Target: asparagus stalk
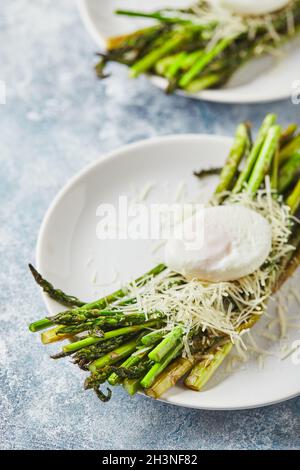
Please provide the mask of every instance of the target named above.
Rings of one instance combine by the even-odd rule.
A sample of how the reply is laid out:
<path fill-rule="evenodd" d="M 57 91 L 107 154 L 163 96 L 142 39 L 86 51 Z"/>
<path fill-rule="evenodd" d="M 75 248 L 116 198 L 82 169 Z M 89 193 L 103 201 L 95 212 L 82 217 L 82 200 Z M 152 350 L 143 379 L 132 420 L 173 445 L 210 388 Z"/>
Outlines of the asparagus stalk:
<path fill-rule="evenodd" d="M 89 370 L 94 373 L 97 369 L 101 369 L 106 366 L 114 364 L 119 361 L 128 356 L 133 352 L 134 352 L 137 346 L 138 338 L 135 338 L 129 342 L 108 353 L 92 362 L 89 366 Z"/>
<path fill-rule="evenodd" d="M 129 369 L 136 365 L 140 363 L 143 358 L 147 355 L 148 350 L 142 350 L 141 352 L 137 352 L 126 359 L 121 365 L 121 369 Z M 120 378 L 118 374 L 114 372 L 108 377 L 108 381 L 110 385 L 115 385 L 120 382 Z"/>
<path fill-rule="evenodd" d="M 132 396 L 136 394 L 141 387 L 140 382 L 140 378 L 136 378 L 132 379 L 126 378 L 123 382 L 123 386 L 124 388 L 130 396 Z"/>
<path fill-rule="evenodd" d="M 158 320 L 152 320 L 139 325 L 135 325 L 114 330 L 104 333 L 103 337 L 89 336 L 79 341 L 68 344 L 63 347 L 63 352 L 74 352 L 82 348 L 88 347 L 99 342 L 119 336 L 128 335 L 126 334 L 136 333 L 143 330 L 154 326 L 158 324 Z"/>
<path fill-rule="evenodd" d="M 195 64 L 197 60 L 201 58 L 205 53 L 205 51 L 201 49 L 199 50 L 195 50 L 189 53 L 186 57 L 182 64 L 182 70 L 187 71 Z"/>
<path fill-rule="evenodd" d="M 159 363 L 176 345 L 182 336 L 183 334 L 183 328 L 180 326 L 176 326 L 172 331 L 168 333 L 162 341 L 149 353 L 148 357 L 152 360 Z"/>
<path fill-rule="evenodd" d="M 196 352 L 189 358 L 179 357 L 170 363 L 168 367 L 160 374 L 150 388 L 144 391 L 146 394 L 155 398 L 158 398 L 170 388 L 176 384 L 179 380 L 191 370 L 194 365 L 198 363 L 201 359 L 204 351 L 200 349 Z M 208 353 L 212 350 L 214 351 L 216 348 L 225 345 L 224 340 L 227 344 L 228 341 L 225 336 L 215 340 L 213 346 L 209 348 Z M 252 319 L 243 325 L 242 329 L 247 329 L 253 325 Z"/>
<path fill-rule="evenodd" d="M 85 348 L 83 348 L 74 353 L 59 353 L 56 358 L 63 357 L 66 355 L 73 354 L 72 357 L 74 363 L 79 365 L 82 368 L 86 369 L 89 364 L 94 360 L 111 351 L 115 349 L 119 346 L 127 341 L 131 340 L 134 337 L 131 335 L 124 336 L 119 336 L 103 342 L 95 344 Z"/>
<path fill-rule="evenodd" d="M 292 213 L 295 213 L 298 208 L 300 204 L 300 179 L 299 179 L 296 185 L 296 186 L 290 195 L 287 200 L 287 204 L 288 204 L 290 208 Z"/>
<path fill-rule="evenodd" d="M 135 78 L 142 73 L 146 72 L 148 70 L 161 58 L 173 50 L 186 39 L 186 35 L 182 32 L 178 32 L 170 37 L 169 39 L 165 41 L 163 45 L 153 50 L 133 65 L 130 70 L 130 77 Z"/>
<path fill-rule="evenodd" d="M 30 324 L 29 326 L 29 330 L 32 332 L 37 332 L 45 329 L 53 325 L 53 322 L 51 321 L 47 318 L 43 318 Z"/>
<path fill-rule="evenodd" d="M 287 160 L 284 163 L 280 169 L 279 179 L 278 184 L 278 192 L 283 193 L 292 183 L 297 174 L 300 172 L 300 152 L 298 153 L 293 155 Z"/>
<path fill-rule="evenodd" d="M 286 129 L 282 131 L 280 138 L 280 147 L 282 148 L 292 140 L 297 129 L 298 129 L 298 125 L 294 123 L 290 124 L 289 124 Z"/>
<path fill-rule="evenodd" d="M 153 19 L 163 22 L 179 24 L 192 24 L 191 20 L 178 17 L 175 16 L 165 15 L 160 11 L 155 11 L 150 13 L 144 12 L 134 11 L 128 10 L 118 9 L 114 12 L 118 15 L 128 16 L 133 17 L 137 17 Z"/>
<path fill-rule="evenodd" d="M 177 74 L 178 70 L 179 71 L 187 56 L 187 52 L 185 51 L 183 51 L 177 55 L 175 60 L 172 61 L 167 69 L 165 73 L 165 75 L 168 80 L 172 80 Z"/>
<path fill-rule="evenodd" d="M 66 326 L 63 325 L 59 330 L 60 335 L 64 334 L 68 334 L 73 335 L 83 332 L 89 331 L 89 335 L 103 336 L 103 332 L 109 329 L 119 328 L 123 326 L 131 326 L 140 324 L 145 322 L 146 320 L 161 319 L 162 315 L 158 312 L 154 312 L 146 318 L 144 313 L 131 314 L 121 315 L 113 317 L 98 317 L 97 319 L 80 323 L 71 324 Z"/>
<path fill-rule="evenodd" d="M 126 324 L 125 323 L 115 318 L 110 318 L 106 317 L 102 318 L 101 317 L 96 320 L 91 322 L 84 322 L 79 324 L 69 325 L 63 325 L 59 330 L 61 334 L 67 334 L 74 335 L 79 333 L 88 331 L 91 333 L 98 333 L 108 328 L 114 328 L 119 327 Z M 126 326 L 134 323 L 129 322 Z M 145 321 L 145 316 L 144 319 Z"/>
<path fill-rule="evenodd" d="M 133 378 L 129 376 L 128 376 L 123 380 L 122 385 L 129 395 L 133 395 L 138 392 L 137 391 L 141 389 L 140 381 L 141 379 L 153 365 L 153 363 L 154 362 L 150 361 L 146 356 L 137 367 L 139 368 L 139 374 Z"/>
<path fill-rule="evenodd" d="M 195 77 L 199 75 L 203 71 L 205 67 L 209 64 L 225 49 L 234 41 L 235 37 L 230 37 L 222 39 L 214 46 L 196 61 L 192 67 L 188 71 L 184 73 L 179 81 L 179 87 L 185 89 Z"/>
<path fill-rule="evenodd" d="M 107 310 L 105 309 L 87 309 L 83 310 L 77 309 L 61 312 L 55 315 L 48 318 L 54 323 L 52 324 L 72 325 L 81 324 L 85 322 L 91 322 L 107 318 L 111 318 L 121 320 L 124 316 L 123 312 L 116 309 Z"/>
<path fill-rule="evenodd" d="M 237 170 L 242 158 L 250 148 L 249 126 L 247 123 L 243 123 L 238 126 L 235 137 L 234 142 L 224 166 L 221 172 L 219 183 L 214 193 L 219 193 L 225 191 L 229 189 L 232 183 Z"/>
<path fill-rule="evenodd" d="M 262 182 L 270 167 L 273 158 L 278 148 L 281 129 L 279 125 L 273 125 L 269 130 L 266 137 L 265 141 L 259 154 L 256 162 L 250 177 L 248 187 L 249 191 L 255 194 L 259 188 Z"/>
<path fill-rule="evenodd" d="M 28 264 L 29 268 L 37 284 L 41 286 L 44 292 L 45 292 L 53 299 L 62 304 L 66 306 L 72 307 L 76 306 L 80 307 L 86 304 L 75 296 L 71 296 L 63 292 L 62 290 L 54 288 L 52 284 L 44 278 L 41 275 L 34 267 L 32 264 Z"/>
<path fill-rule="evenodd" d="M 140 362 L 139 364 L 134 365 L 129 368 L 127 367 L 125 368 L 121 366 L 115 366 L 117 367 L 112 366 L 112 369 L 119 377 L 122 380 L 126 378 L 131 379 L 137 378 L 141 379 L 154 363 L 149 358 L 145 358 L 145 360 Z"/>
<path fill-rule="evenodd" d="M 156 62 L 154 68 L 155 66 L 155 70 L 158 75 L 164 76 L 166 75 L 169 68 L 173 63 L 173 62 L 177 60 L 177 57 L 181 55 L 181 53 L 176 53 L 176 54 L 169 56 L 164 57 Z"/>
<path fill-rule="evenodd" d="M 111 370 L 110 366 L 106 366 L 102 368 L 102 369 L 94 371 L 93 374 L 92 374 L 85 379 L 84 386 L 85 390 L 93 388 L 102 384 L 106 381 L 109 376 L 111 372 Z"/>
<path fill-rule="evenodd" d="M 293 138 L 288 144 L 283 147 L 280 153 L 280 161 L 281 163 L 287 159 L 292 155 L 296 153 L 299 153 L 300 149 L 300 134 L 299 134 Z"/>
<path fill-rule="evenodd" d="M 157 379 L 152 385 L 152 386 L 145 390 L 145 393 L 153 398 L 158 398 L 170 388 L 174 386 L 178 381 L 182 377 L 191 369 L 195 361 L 194 357 L 189 359 L 181 357 L 178 357 L 159 375 Z"/>
<path fill-rule="evenodd" d="M 279 163 L 280 147 L 280 143 L 279 143 L 275 152 L 275 154 L 272 163 L 271 181 L 271 185 L 274 190 L 276 190 L 278 189 L 278 185 L 279 167 Z"/>
<path fill-rule="evenodd" d="M 236 183 L 232 191 L 234 195 L 236 193 L 241 191 L 245 182 L 247 182 L 249 178 L 265 140 L 269 130 L 274 123 L 275 123 L 277 118 L 275 114 L 268 114 L 265 118 L 262 125 L 260 129 L 256 140 L 250 152 L 246 162 L 245 166 L 240 174 Z"/>
<path fill-rule="evenodd" d="M 167 330 L 163 329 L 162 330 L 156 331 L 155 330 L 142 337 L 141 342 L 146 346 L 150 346 L 156 343 L 162 339 L 165 334 L 167 334 Z"/>
<path fill-rule="evenodd" d="M 41 335 L 41 339 L 43 344 L 49 344 L 54 342 L 59 341 L 70 338 L 71 336 L 70 334 L 66 333 L 60 333 L 61 327 L 56 327 L 52 329 L 42 333 Z"/>
<path fill-rule="evenodd" d="M 193 80 L 185 87 L 185 90 L 190 93 L 196 93 L 203 90 L 214 87 L 214 86 L 220 82 L 222 78 L 219 74 L 215 73 L 211 73 Z"/>
<path fill-rule="evenodd" d="M 153 26 L 137 30 L 133 32 L 122 35 L 107 38 L 106 45 L 108 50 L 108 54 L 104 54 L 104 58 L 108 58 L 108 60 L 117 60 L 121 62 L 128 63 L 133 62 L 127 58 L 126 53 L 134 52 L 134 59 L 140 55 L 144 49 L 148 46 L 166 30 L 166 25 L 162 25 L 158 24 Z M 100 56 L 103 56 L 103 53 L 99 53 Z"/>
<path fill-rule="evenodd" d="M 88 312 L 95 309 L 105 309 L 109 305 L 118 300 L 124 297 L 128 294 L 126 287 L 125 289 L 119 289 L 114 292 L 113 293 L 93 302 L 86 304 L 82 307 L 69 311 L 60 313 L 61 318 L 66 318 L 66 314 L 75 317 L 75 315 L 88 315 L 87 311 Z M 167 268 L 164 264 L 160 264 L 135 280 L 135 284 L 139 284 L 146 281 L 149 277 L 158 275 Z M 34 332 L 39 331 L 42 329 L 52 326 L 54 324 L 52 320 L 45 318 L 46 319 L 39 320 L 30 324 L 29 329 Z M 54 318 L 56 322 L 60 319 L 59 315 L 56 315 Z"/>
<path fill-rule="evenodd" d="M 110 400 L 112 395 L 111 389 L 107 388 L 107 395 L 105 395 L 97 386 L 93 388 L 97 396 L 102 402 L 106 402 Z"/>
<path fill-rule="evenodd" d="M 66 337 L 64 335 L 73 336 L 79 333 L 88 331 L 96 336 L 103 337 L 103 329 L 125 326 L 129 326 L 141 323 L 145 321 L 145 316 L 142 314 L 139 315 L 133 315 L 133 320 L 130 315 L 123 315 L 120 317 L 98 317 L 97 319 L 90 321 L 75 322 L 74 324 L 69 324 L 67 323 L 49 330 L 48 330 L 41 335 L 47 343 L 50 337 L 51 342 L 60 341 Z"/>
<path fill-rule="evenodd" d="M 231 350 L 233 345 L 231 342 L 228 342 L 223 345 L 214 355 L 210 361 L 205 360 L 201 362 L 195 366 L 184 382 L 187 387 L 198 391 L 205 385 L 223 361 L 227 356 Z"/>
<path fill-rule="evenodd" d="M 179 342 L 164 358 L 161 363 L 155 363 L 151 368 L 148 373 L 144 376 L 140 383 L 143 388 L 149 388 L 153 383 L 158 376 L 167 366 L 172 360 L 176 358 L 179 353 L 181 352 L 182 348 L 183 347 L 181 342 Z"/>

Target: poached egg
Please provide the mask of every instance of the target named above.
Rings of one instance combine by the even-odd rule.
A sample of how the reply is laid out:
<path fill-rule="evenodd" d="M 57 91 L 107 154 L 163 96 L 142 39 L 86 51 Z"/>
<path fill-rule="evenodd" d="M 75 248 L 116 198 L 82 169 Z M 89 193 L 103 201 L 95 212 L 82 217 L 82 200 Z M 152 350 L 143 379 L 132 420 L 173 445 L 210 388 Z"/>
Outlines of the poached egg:
<path fill-rule="evenodd" d="M 165 264 L 172 270 L 181 274 L 188 279 L 197 279 L 210 282 L 233 281 L 252 273 L 262 265 L 267 258 L 272 246 L 272 231 L 269 222 L 257 212 L 244 206 L 236 204 L 205 208 L 187 219 L 182 223 L 183 229 L 181 238 L 173 238 L 168 240 L 165 247 Z M 200 227 L 194 220 L 201 221 Z"/>
<path fill-rule="evenodd" d="M 247 15 L 262 15 L 274 12 L 286 6 L 291 0 L 232 0 L 219 0 L 222 6 L 226 7 L 231 11 L 238 14 Z"/>

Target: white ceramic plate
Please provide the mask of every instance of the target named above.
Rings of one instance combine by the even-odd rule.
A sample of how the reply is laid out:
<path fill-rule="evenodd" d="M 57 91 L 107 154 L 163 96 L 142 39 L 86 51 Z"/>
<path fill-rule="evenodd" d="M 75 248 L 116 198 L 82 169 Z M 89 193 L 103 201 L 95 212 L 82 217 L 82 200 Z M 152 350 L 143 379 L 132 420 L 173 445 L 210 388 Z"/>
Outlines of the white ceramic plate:
<path fill-rule="evenodd" d="M 70 293 L 86 300 L 92 300 L 116 289 L 119 284 L 142 274 L 158 262 L 160 254 L 153 255 L 153 241 L 111 240 L 100 241 L 96 236 L 96 227 L 99 219 L 96 215 L 96 209 L 100 203 L 117 203 L 119 195 L 127 195 L 131 198 L 142 191 L 149 182 L 155 183 L 147 198 L 147 203 L 158 202 L 174 202 L 179 188 L 183 189 L 183 182 L 186 182 L 186 201 L 203 201 L 208 199 L 215 182 L 214 178 L 199 181 L 192 174 L 195 169 L 222 165 L 230 147 L 231 139 L 226 137 L 201 135 L 179 135 L 152 139 L 132 144 L 101 158 L 91 165 L 84 169 L 67 184 L 58 195 L 47 212 L 40 231 L 37 250 L 37 268 L 55 285 Z M 218 409 L 234 409 L 261 406 L 281 401 L 300 394 L 300 379 L 299 368 L 291 361 L 291 357 L 281 360 L 268 354 L 277 353 L 279 343 L 272 343 L 258 338 L 259 328 L 265 327 L 263 318 L 255 328 L 256 332 L 255 338 L 267 353 L 263 370 L 259 370 L 257 360 L 253 358 L 229 374 L 225 363 L 202 392 L 198 393 L 186 389 L 180 385 L 169 391 L 163 399 L 169 403 L 195 408 Z M 59 305 L 45 296 L 47 307 L 52 314 L 62 309 Z M 300 333 L 293 329 L 286 340 L 286 347 L 290 347 Z M 296 314 L 300 305 L 291 307 L 291 314 Z M 115 271 L 119 272 L 119 280 L 115 279 Z"/>
<path fill-rule="evenodd" d="M 252 61 L 241 68 L 224 88 L 217 90 L 206 90 L 192 95 L 181 91 L 177 93 L 199 99 L 218 102 L 233 103 L 251 103 L 278 100 L 290 97 L 293 91 L 293 84 L 298 78 L 300 59 L 300 40 L 296 39 L 284 48 L 284 53 L 281 59 L 269 56 L 257 59 Z M 86 27 L 100 48 L 105 47 L 106 38 L 128 32 L 149 25 L 151 20 L 145 19 L 129 18 L 115 15 L 114 11 L 118 8 L 149 11 L 168 6 L 180 7 L 190 5 L 193 0 L 153 0 L 149 2 L 142 2 L 138 0 L 79 0 L 80 12 Z M 160 77 L 151 77 L 151 81 L 160 88 L 165 88 L 165 80 Z"/>

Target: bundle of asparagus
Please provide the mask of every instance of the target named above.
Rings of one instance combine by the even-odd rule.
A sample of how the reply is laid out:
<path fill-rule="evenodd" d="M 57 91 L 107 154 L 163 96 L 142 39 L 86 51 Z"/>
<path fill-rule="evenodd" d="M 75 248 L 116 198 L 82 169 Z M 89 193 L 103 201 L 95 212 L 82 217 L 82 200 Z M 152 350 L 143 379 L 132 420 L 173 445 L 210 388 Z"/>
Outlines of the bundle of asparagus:
<path fill-rule="evenodd" d="M 53 359 L 70 356 L 80 368 L 90 372 L 85 382 L 85 388 L 94 390 L 102 401 L 108 400 L 112 394 L 109 388 L 106 396 L 100 389 L 100 385 L 107 381 L 112 386 L 121 384 L 131 396 L 141 389 L 150 396 L 158 398 L 186 374 L 185 385 L 194 390 L 201 390 L 229 353 L 235 341 L 241 340 L 243 332 L 253 326 L 266 310 L 268 299 L 296 269 L 300 261 L 300 227 L 294 216 L 300 205 L 300 136 L 294 123 L 283 130 L 276 122 L 276 115 L 268 114 L 265 119 L 253 143 L 249 123 L 243 123 L 238 126 L 232 148 L 219 177 L 219 183 L 210 204 L 243 204 L 261 212 L 269 221 L 272 227 L 272 251 L 262 268 L 236 281 L 217 283 L 202 282 L 196 279 L 188 280 L 161 264 L 119 290 L 96 301 L 86 303 L 55 288 L 30 265 L 35 280 L 49 296 L 69 308 L 54 316 L 44 318 L 33 323 L 29 327 L 32 332 L 47 330 L 41 334 L 42 342 L 46 344 L 66 339 L 70 340 Z"/>
<path fill-rule="evenodd" d="M 130 76 L 135 78 L 142 73 L 148 73 L 162 77 L 167 80 L 166 92 L 170 93 L 177 89 L 181 89 L 187 92 L 194 93 L 207 88 L 220 88 L 226 83 L 237 69 L 246 62 L 253 58 L 268 53 L 276 52 L 282 45 L 293 37 L 299 32 L 300 24 L 300 0 L 293 0 L 284 8 L 271 14 L 257 17 L 234 14 L 216 7 L 214 3 L 202 1 L 187 9 L 176 10 L 168 9 L 160 10 L 150 13 L 122 10 L 115 11 L 121 15 L 156 19 L 157 24 L 130 34 L 111 38 L 107 44 L 107 52 L 99 53 L 100 59 L 95 68 L 99 79 L 107 76 L 104 70 L 106 64 L 111 61 L 126 64 L 130 69 Z"/>

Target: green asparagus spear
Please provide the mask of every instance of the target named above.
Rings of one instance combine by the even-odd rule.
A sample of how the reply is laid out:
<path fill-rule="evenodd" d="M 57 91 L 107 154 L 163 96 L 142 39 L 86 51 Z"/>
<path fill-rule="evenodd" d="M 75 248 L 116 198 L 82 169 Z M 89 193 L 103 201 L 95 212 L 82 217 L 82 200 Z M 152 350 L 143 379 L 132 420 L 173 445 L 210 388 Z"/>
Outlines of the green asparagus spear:
<path fill-rule="evenodd" d="M 287 199 L 287 203 L 290 207 L 292 213 L 294 214 L 297 210 L 300 204 L 300 179 L 299 179 L 294 189 Z"/>
<path fill-rule="evenodd" d="M 300 150 L 300 134 L 299 134 L 293 138 L 290 142 L 281 149 L 280 154 L 280 162 L 282 162 L 289 158 L 292 155 L 299 152 Z"/>
<path fill-rule="evenodd" d="M 85 315 L 85 313 L 95 309 L 105 309 L 110 304 L 124 297 L 128 294 L 127 289 L 118 289 L 118 290 L 96 301 L 86 304 L 82 307 L 69 311 L 61 313 L 62 318 L 70 314 L 71 316 L 80 315 Z M 141 276 L 134 281 L 137 285 L 141 283 L 146 281 L 149 277 L 158 275 L 167 268 L 164 264 L 160 264 L 149 271 L 145 274 Z M 34 332 L 35 332 L 53 325 L 52 321 L 48 319 L 42 319 L 29 325 L 29 329 Z M 60 316 L 59 315 L 54 316 L 57 322 Z"/>
<path fill-rule="evenodd" d="M 192 367 L 194 363 L 194 358 L 190 359 L 179 357 L 171 362 L 167 368 L 159 375 L 151 387 L 147 388 L 145 391 L 146 394 L 154 398 L 158 398 L 170 388 L 176 384 L 178 380 L 186 374 Z"/>
<path fill-rule="evenodd" d="M 299 174 L 300 170 L 300 152 L 298 153 L 293 155 L 288 159 L 286 160 L 280 169 L 278 185 L 278 192 L 283 193 L 292 183 L 297 174 Z"/>
<path fill-rule="evenodd" d="M 73 351 L 74 352 L 82 348 L 88 347 L 92 345 L 115 337 L 133 333 L 138 332 L 143 330 L 154 326 L 158 324 L 158 320 L 152 320 L 139 325 L 135 325 L 114 330 L 110 331 L 104 333 L 103 337 L 89 336 L 79 341 L 68 344 L 63 347 L 63 352 L 69 352 Z"/>
<path fill-rule="evenodd" d="M 118 362 L 129 355 L 136 350 L 137 345 L 138 341 L 138 336 L 136 338 L 127 343 L 124 344 L 112 351 L 108 352 L 108 353 L 92 362 L 89 366 L 89 370 L 94 373 L 97 369 L 101 369 L 106 366 L 114 364 Z"/>
<path fill-rule="evenodd" d="M 102 402 L 106 402 L 110 400 L 112 395 L 111 389 L 107 388 L 107 395 L 106 395 L 102 392 L 98 386 L 96 386 L 95 385 L 94 390 L 97 396 L 100 400 Z"/>
<path fill-rule="evenodd" d="M 167 366 L 171 361 L 177 357 L 182 350 L 182 346 L 183 347 L 181 342 L 179 342 L 164 358 L 161 363 L 155 363 L 151 368 L 148 373 L 144 376 L 140 383 L 143 388 L 149 388 L 153 383 L 158 376 Z"/>
<path fill-rule="evenodd" d="M 268 114 L 265 118 L 262 125 L 260 129 L 256 140 L 250 152 L 246 162 L 245 166 L 240 174 L 238 179 L 232 191 L 234 195 L 236 193 L 241 191 L 245 182 L 247 182 L 249 178 L 265 140 L 268 132 L 271 127 L 276 121 L 277 117 L 273 114 Z"/>
<path fill-rule="evenodd" d="M 280 149 L 280 143 L 279 143 L 275 152 L 274 157 L 272 163 L 271 181 L 271 185 L 274 190 L 277 190 L 278 188 L 279 167 Z"/>
<path fill-rule="evenodd" d="M 177 55 L 175 60 L 172 61 L 166 71 L 164 75 L 168 80 L 172 80 L 180 69 L 183 63 L 187 56 L 187 52 L 185 51 L 183 51 Z"/>
<path fill-rule="evenodd" d="M 250 146 L 249 127 L 248 123 L 243 123 L 238 126 L 235 137 L 233 145 L 231 149 L 228 157 L 223 168 L 220 176 L 219 183 L 214 193 L 219 193 L 229 189 L 230 188 L 239 166 L 241 160 L 246 154 L 249 150 Z"/>
<path fill-rule="evenodd" d="M 152 362 L 148 357 L 148 359 L 143 361 L 136 365 L 132 365 L 129 369 L 129 367 L 116 366 L 112 366 L 112 371 L 116 373 L 117 376 L 121 379 L 129 378 L 130 379 L 138 378 L 141 379 L 145 374 L 154 364 L 153 360 Z"/>
<path fill-rule="evenodd" d="M 29 330 L 32 332 L 37 332 L 45 329 L 53 325 L 53 324 L 48 318 L 44 318 L 34 322 L 29 325 Z"/>
<path fill-rule="evenodd" d="M 127 341 L 133 338 L 131 335 L 125 335 L 123 336 L 118 336 L 106 341 L 95 344 L 85 348 L 83 348 L 74 353 L 72 357 L 75 363 L 79 363 L 81 361 L 88 363 L 111 351 Z"/>
<path fill-rule="evenodd" d="M 258 157 L 250 177 L 248 186 L 249 192 L 256 193 L 270 167 L 273 158 L 278 148 L 281 129 L 279 125 L 273 125 L 269 130 Z"/>
<path fill-rule="evenodd" d="M 177 326 L 165 336 L 165 338 L 149 353 L 148 357 L 152 360 L 159 363 L 176 345 L 182 336 L 183 334 L 183 329 L 181 326 Z"/>
<path fill-rule="evenodd" d="M 227 356 L 231 350 L 233 345 L 231 342 L 227 342 L 215 353 L 214 358 L 209 361 L 205 360 L 195 365 L 195 366 L 184 382 L 187 387 L 192 389 L 198 391 L 205 385 L 223 361 Z"/>
<path fill-rule="evenodd" d="M 124 378 L 123 384 L 122 384 L 124 388 L 130 396 L 132 396 L 136 394 L 141 387 L 140 382 L 140 378 L 136 378 L 132 379 L 126 378 L 125 380 Z"/>
<path fill-rule="evenodd" d="M 289 124 L 286 129 L 282 131 L 280 138 L 280 146 L 281 148 L 290 142 L 293 138 L 295 133 L 298 128 L 298 125 L 294 123 L 290 124 Z"/>
<path fill-rule="evenodd" d="M 186 39 L 186 35 L 182 32 L 177 32 L 176 34 L 172 35 L 169 39 L 165 41 L 163 45 L 153 50 L 133 65 L 130 70 L 130 77 L 135 78 L 142 73 L 146 72 L 148 70 L 161 58 L 167 54 L 175 49 L 181 43 Z"/>
<path fill-rule="evenodd" d="M 65 294 L 62 290 L 54 288 L 52 284 L 41 276 L 41 274 L 32 266 L 34 265 L 29 264 L 29 268 L 37 284 L 41 286 L 44 292 L 45 292 L 52 298 L 58 302 L 66 306 L 72 307 L 76 306 L 80 307 L 86 304 L 82 301 L 76 297 Z"/>
<path fill-rule="evenodd" d="M 212 87 L 219 83 L 223 77 L 216 73 L 211 73 L 198 78 L 191 81 L 185 88 L 186 91 L 190 93 L 198 93 L 198 92 Z"/>
<path fill-rule="evenodd" d="M 92 374 L 85 379 L 84 386 L 85 390 L 93 388 L 100 385 L 101 384 L 105 383 L 111 372 L 111 370 L 110 366 L 106 366 L 102 368 L 102 369 L 94 371 Z"/>
<path fill-rule="evenodd" d="M 150 346 L 156 343 L 162 339 L 165 334 L 167 334 L 167 330 L 166 329 L 162 329 L 158 331 L 155 330 L 142 337 L 141 342 L 146 346 Z"/>
<path fill-rule="evenodd" d="M 195 77 L 199 75 L 209 63 L 211 63 L 215 57 L 216 57 L 234 41 L 235 37 L 230 37 L 222 39 L 214 46 L 196 61 L 196 62 L 188 71 L 184 73 L 179 81 L 179 87 L 185 89 Z"/>
<path fill-rule="evenodd" d="M 61 332 L 61 326 L 57 326 L 52 329 L 46 331 L 41 334 L 41 339 L 43 344 L 49 344 L 54 342 L 61 341 L 65 339 L 69 339 L 71 336 L 70 334 Z"/>
<path fill-rule="evenodd" d="M 169 23 L 182 24 L 192 24 L 192 20 L 184 19 L 179 17 L 172 17 L 169 15 L 164 15 L 163 12 L 158 11 L 147 13 L 148 12 L 143 12 L 127 10 L 118 9 L 114 12 L 118 15 L 128 16 L 133 17 L 137 17 L 153 19 L 163 22 Z"/>
<path fill-rule="evenodd" d="M 221 167 L 214 167 L 210 168 L 192 172 L 194 175 L 195 176 L 200 179 L 207 177 L 207 176 L 218 175 L 221 173 L 222 169 Z"/>
<path fill-rule="evenodd" d="M 143 350 L 140 352 L 137 350 L 134 354 L 127 358 L 120 366 L 119 370 L 122 369 L 129 369 L 136 365 L 140 363 L 143 358 L 147 355 L 148 350 Z M 120 382 L 120 374 L 119 374 L 115 371 L 109 376 L 108 381 L 110 385 L 115 385 Z"/>

